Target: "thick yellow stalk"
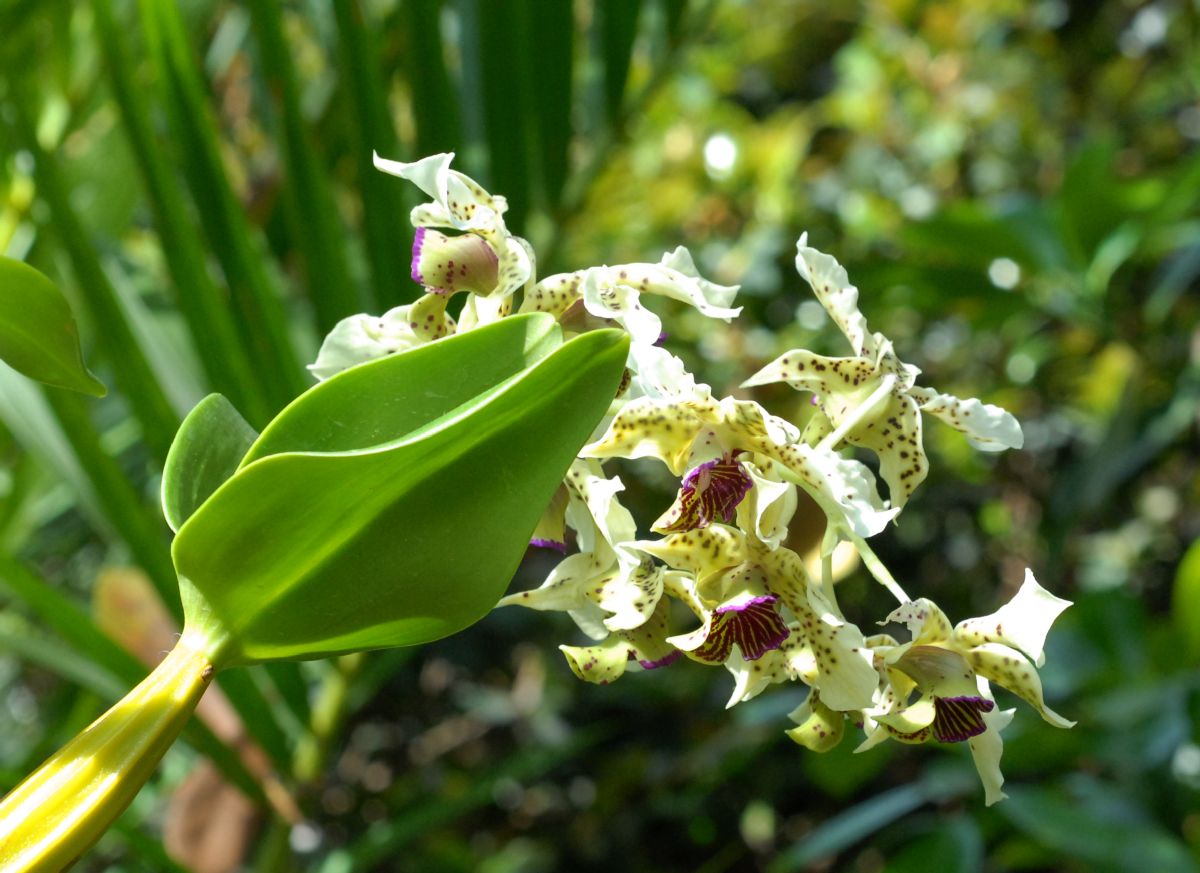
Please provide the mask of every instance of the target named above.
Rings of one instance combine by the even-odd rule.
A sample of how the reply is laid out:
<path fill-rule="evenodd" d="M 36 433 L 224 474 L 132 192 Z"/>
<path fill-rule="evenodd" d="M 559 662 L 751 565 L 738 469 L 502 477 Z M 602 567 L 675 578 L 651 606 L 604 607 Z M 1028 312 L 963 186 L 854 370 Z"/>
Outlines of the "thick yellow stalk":
<path fill-rule="evenodd" d="M 196 650 L 186 636 L 145 680 L 8 794 L 0 803 L 0 873 L 53 873 L 66 869 L 94 844 L 131 801 L 180 732 L 212 678 L 213 667 L 208 656 Z"/>

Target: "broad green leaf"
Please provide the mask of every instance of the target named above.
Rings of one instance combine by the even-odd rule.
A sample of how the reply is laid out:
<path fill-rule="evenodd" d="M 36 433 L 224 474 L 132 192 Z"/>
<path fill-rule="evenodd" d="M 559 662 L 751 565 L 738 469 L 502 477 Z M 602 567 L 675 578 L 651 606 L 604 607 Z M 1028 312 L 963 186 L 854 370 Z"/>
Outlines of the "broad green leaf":
<path fill-rule="evenodd" d="M 243 466 L 272 454 L 291 452 L 329 452 L 352 451 L 394 440 L 428 423 L 542 359 L 561 344 L 561 333 L 553 317 L 544 313 L 508 317 L 487 328 L 453 336 L 367 365 L 351 368 L 314 387 L 279 413 L 245 455 Z"/>
<path fill-rule="evenodd" d="M 77 327 L 66 299 L 52 282 L 40 272 L 20 261 L 0 257 L 0 358 L 22 374 L 41 382 L 95 396 L 105 396 L 106 388 L 88 370 L 82 358 Z"/>
<path fill-rule="evenodd" d="M 446 636 L 478 620 L 493 606 L 518 565 L 535 524 L 574 456 L 609 405 L 624 368 L 628 339 L 614 331 L 595 331 L 572 340 L 531 367 L 511 375 L 493 358 L 465 365 L 468 334 L 422 349 L 354 369 L 309 392 L 264 433 L 247 464 L 206 502 L 179 531 L 173 549 L 191 627 L 229 648 L 215 654 L 224 664 L 292 658 L 315 658 L 350 651 L 420 643 Z M 345 423 L 348 440 L 330 426 L 317 439 L 334 450 L 261 455 L 301 420 L 322 420 Z M 404 400 L 383 407 L 361 389 L 376 374 L 432 418 L 398 412 Z M 475 331 L 475 342 L 502 348 L 513 330 L 502 323 Z M 430 375 L 415 384 L 398 361 L 411 354 Z M 522 349 L 529 331 L 547 322 L 520 318 Z M 369 422 L 376 415 L 394 429 L 390 434 Z"/>
<path fill-rule="evenodd" d="M 234 473 L 258 435 L 226 398 L 219 394 L 211 394 L 194 407 L 182 424 L 167 456 L 162 479 L 162 503 L 165 518 L 173 531 L 178 531 L 181 526 L 210 495 Z"/>

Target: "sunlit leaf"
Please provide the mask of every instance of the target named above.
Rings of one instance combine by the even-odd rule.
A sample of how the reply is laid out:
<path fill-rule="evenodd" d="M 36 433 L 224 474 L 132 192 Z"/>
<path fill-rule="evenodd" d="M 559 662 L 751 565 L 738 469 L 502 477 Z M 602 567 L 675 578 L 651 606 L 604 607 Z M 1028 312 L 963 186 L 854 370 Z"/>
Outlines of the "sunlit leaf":
<path fill-rule="evenodd" d="M 627 341 L 617 332 L 597 331 L 580 336 L 546 356 L 550 319 L 520 317 L 348 371 L 304 395 L 264 433 L 241 468 L 180 529 L 173 549 L 191 625 L 230 645 L 223 657 L 230 663 L 324 656 L 347 651 L 420 643 L 445 636 L 474 622 L 495 604 L 525 551 L 529 536 L 572 458 L 608 407 L 623 371 Z M 516 367 L 527 348 L 536 364 Z M 304 423 L 324 425 L 311 438 Z"/>

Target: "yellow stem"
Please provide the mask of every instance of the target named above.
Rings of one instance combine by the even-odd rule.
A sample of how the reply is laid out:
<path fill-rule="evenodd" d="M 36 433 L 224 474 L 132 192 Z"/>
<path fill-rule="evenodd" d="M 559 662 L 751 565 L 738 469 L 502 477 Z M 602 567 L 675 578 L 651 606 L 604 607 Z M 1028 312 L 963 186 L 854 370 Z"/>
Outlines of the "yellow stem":
<path fill-rule="evenodd" d="M 92 846 L 133 799 L 184 726 L 215 672 L 209 656 L 194 649 L 186 635 L 146 679 L 21 783 L 0 802 L 0 873 L 56 873 L 67 868 Z"/>

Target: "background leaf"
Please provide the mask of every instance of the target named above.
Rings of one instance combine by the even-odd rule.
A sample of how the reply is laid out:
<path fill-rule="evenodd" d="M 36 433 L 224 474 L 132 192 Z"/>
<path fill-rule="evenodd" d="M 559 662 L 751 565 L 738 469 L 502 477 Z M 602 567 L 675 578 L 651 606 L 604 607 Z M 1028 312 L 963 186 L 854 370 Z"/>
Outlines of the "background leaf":
<path fill-rule="evenodd" d="M 0 257 L 0 359 L 25 375 L 42 382 L 96 396 L 103 396 L 107 390 L 87 369 L 82 358 L 77 327 L 66 300 L 49 279 L 34 269 L 18 261 Z"/>

